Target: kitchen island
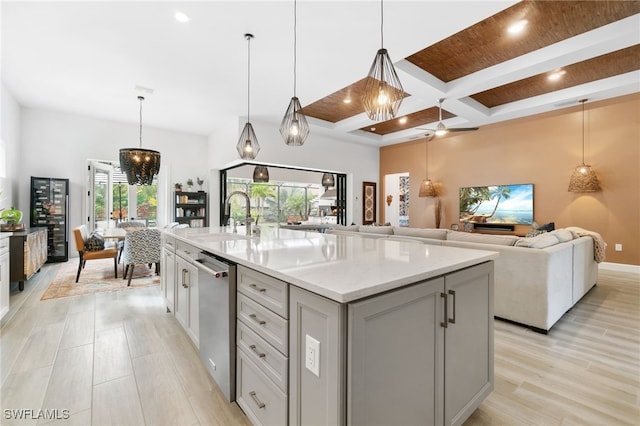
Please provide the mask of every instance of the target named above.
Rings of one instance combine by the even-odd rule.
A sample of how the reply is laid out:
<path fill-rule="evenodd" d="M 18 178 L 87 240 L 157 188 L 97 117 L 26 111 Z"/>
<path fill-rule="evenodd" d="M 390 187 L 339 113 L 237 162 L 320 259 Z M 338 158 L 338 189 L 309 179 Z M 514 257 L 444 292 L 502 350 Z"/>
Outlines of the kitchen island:
<path fill-rule="evenodd" d="M 420 243 L 263 227 L 259 236 L 245 235 L 243 227 L 233 234 L 230 227 L 172 229 L 164 231 L 165 247 L 187 245 L 192 250 L 206 251 L 238 265 L 237 279 L 236 370 L 237 401 L 254 424 L 461 424 L 493 389 L 493 261 L 498 255 L 494 252 L 424 245 Z M 164 292 L 179 292 L 179 272 L 163 258 Z M 168 308 L 173 312 L 179 307 L 167 297 Z"/>

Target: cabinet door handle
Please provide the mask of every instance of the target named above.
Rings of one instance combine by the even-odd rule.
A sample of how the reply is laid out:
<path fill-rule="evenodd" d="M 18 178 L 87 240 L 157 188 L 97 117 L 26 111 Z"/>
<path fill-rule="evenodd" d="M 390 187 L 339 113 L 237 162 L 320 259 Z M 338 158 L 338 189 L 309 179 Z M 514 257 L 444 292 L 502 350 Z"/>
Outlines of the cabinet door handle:
<path fill-rule="evenodd" d="M 453 317 L 448 319 L 448 322 L 454 324 L 455 324 L 456 312 L 456 294 L 454 290 L 448 290 L 448 294 L 452 296 L 453 300 L 452 302 L 453 310 Z"/>
<path fill-rule="evenodd" d="M 448 326 L 448 298 L 446 293 L 440 293 L 442 299 L 443 297 L 444 299 L 444 321 L 440 323 L 442 327 L 447 328 Z"/>
<path fill-rule="evenodd" d="M 256 393 L 255 391 L 251 391 L 249 394 L 252 398 L 258 407 L 260 409 L 264 408 L 266 405 L 257 398 Z"/>
<path fill-rule="evenodd" d="M 189 283 L 187 283 L 185 278 L 188 274 L 188 270 L 183 268 L 182 271 L 182 285 L 184 288 L 188 288 L 189 287 Z"/>
<path fill-rule="evenodd" d="M 261 325 L 267 324 L 265 320 L 261 320 L 257 318 L 256 314 L 253 314 L 253 313 L 249 315 L 250 318 Z"/>
<path fill-rule="evenodd" d="M 255 284 L 250 284 L 249 287 L 260 292 L 266 292 L 266 288 L 261 288 L 259 287 Z"/>
<path fill-rule="evenodd" d="M 249 345 L 250 349 L 261 358 L 267 357 L 266 356 L 266 354 L 258 351 L 256 348 L 256 345 Z"/>

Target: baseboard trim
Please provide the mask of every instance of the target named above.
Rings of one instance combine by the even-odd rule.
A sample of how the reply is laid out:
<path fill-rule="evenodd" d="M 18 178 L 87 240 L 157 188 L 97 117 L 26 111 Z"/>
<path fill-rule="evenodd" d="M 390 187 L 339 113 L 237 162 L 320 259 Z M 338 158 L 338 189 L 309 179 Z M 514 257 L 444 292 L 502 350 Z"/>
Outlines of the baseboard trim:
<path fill-rule="evenodd" d="M 640 274 L 640 266 L 638 265 L 623 264 L 617 263 L 607 262 L 603 262 L 598 265 L 598 269 L 607 270 L 621 272 L 626 272 Z"/>

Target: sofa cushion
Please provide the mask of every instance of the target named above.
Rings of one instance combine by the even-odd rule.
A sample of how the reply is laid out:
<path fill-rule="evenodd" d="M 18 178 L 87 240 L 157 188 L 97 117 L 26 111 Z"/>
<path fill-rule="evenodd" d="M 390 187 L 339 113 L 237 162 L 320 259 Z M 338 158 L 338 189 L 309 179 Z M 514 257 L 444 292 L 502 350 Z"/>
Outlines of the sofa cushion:
<path fill-rule="evenodd" d="M 444 240 L 447 238 L 447 229 L 420 228 L 416 228 L 400 227 L 394 226 L 393 229 L 393 235 L 416 237 Z"/>
<path fill-rule="evenodd" d="M 558 230 L 551 231 L 550 234 L 554 235 L 561 243 L 573 240 L 575 238 L 574 234 L 570 231 L 566 229 L 556 229 Z"/>
<path fill-rule="evenodd" d="M 358 228 L 359 232 L 380 234 L 391 235 L 393 234 L 393 227 L 391 226 L 378 226 L 362 225 Z"/>
<path fill-rule="evenodd" d="M 343 231 L 350 231 L 357 232 L 359 228 L 359 225 L 344 225 L 336 224 L 331 227 L 331 229 Z"/>
<path fill-rule="evenodd" d="M 462 241 L 479 243 L 513 246 L 518 239 L 518 236 L 506 235 L 497 235 L 473 233 L 457 231 L 447 231 L 447 240 L 456 241 Z"/>
<path fill-rule="evenodd" d="M 515 244 L 516 247 L 520 247 L 535 248 L 540 249 L 552 246 L 560 243 L 560 240 L 554 235 L 550 233 L 545 233 L 534 237 L 522 238 L 518 240 Z"/>

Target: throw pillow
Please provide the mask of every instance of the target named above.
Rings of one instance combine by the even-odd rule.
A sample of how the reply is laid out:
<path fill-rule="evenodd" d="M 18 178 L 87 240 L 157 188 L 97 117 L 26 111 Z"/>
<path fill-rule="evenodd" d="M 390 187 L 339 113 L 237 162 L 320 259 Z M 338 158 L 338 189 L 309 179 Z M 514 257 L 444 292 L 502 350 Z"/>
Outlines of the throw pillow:
<path fill-rule="evenodd" d="M 104 244 L 104 239 L 101 235 L 96 232 L 92 232 L 85 242 L 84 247 L 86 251 L 96 251 L 103 250 L 105 245 Z"/>
<path fill-rule="evenodd" d="M 526 233 L 525 237 L 534 237 L 536 236 L 547 232 L 546 230 L 542 230 L 533 228 Z"/>
<path fill-rule="evenodd" d="M 549 222 L 549 223 L 541 225 L 536 228 L 539 230 L 543 230 L 549 232 L 554 230 L 555 228 L 555 223 L 553 222 Z"/>

